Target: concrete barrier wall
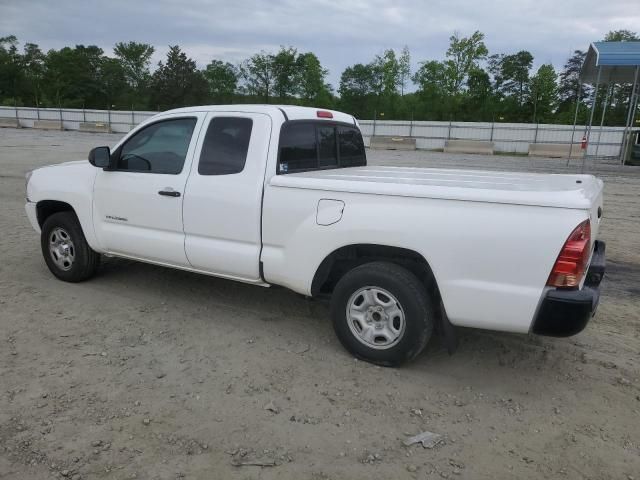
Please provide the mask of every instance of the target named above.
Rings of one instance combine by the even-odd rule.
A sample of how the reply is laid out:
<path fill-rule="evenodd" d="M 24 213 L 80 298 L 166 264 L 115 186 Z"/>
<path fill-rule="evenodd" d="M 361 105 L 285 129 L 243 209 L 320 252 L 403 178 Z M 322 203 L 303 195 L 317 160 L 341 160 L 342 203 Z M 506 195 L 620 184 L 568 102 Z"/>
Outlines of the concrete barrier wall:
<path fill-rule="evenodd" d="M 19 121 L 15 118 L 0 118 L 0 128 L 6 128 L 4 127 L 15 128 L 20 128 Z"/>
<path fill-rule="evenodd" d="M 453 153 L 466 153 L 479 154 L 494 155 L 494 143 L 490 141 L 464 140 L 447 140 L 445 143 L 444 152 Z"/>
<path fill-rule="evenodd" d="M 571 155 L 571 158 L 579 158 L 583 156 L 584 152 L 581 148 L 581 144 L 555 144 L 539 143 L 537 144 L 530 144 L 528 154 L 531 156 L 536 156 L 556 158 L 567 158 Z"/>
<path fill-rule="evenodd" d="M 381 136 L 373 136 L 370 140 L 370 148 L 392 150 L 416 150 L 416 139 L 409 137 Z"/>

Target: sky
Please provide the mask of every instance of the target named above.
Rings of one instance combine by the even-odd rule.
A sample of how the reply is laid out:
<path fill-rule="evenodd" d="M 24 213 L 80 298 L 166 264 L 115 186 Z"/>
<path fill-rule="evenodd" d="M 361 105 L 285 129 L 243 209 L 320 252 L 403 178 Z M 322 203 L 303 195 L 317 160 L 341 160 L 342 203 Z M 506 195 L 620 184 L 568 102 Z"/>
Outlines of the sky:
<path fill-rule="evenodd" d="M 590 42 L 601 40 L 608 31 L 620 29 L 640 31 L 640 10 L 638 0 L 495 0 L 386 0 L 222 0 L 0 0 L 0 36 L 16 35 L 19 41 L 37 43 L 44 50 L 79 44 L 100 46 L 110 56 L 117 41 L 135 41 L 155 45 L 154 64 L 163 58 L 170 45 L 178 44 L 202 69 L 212 58 L 237 63 L 259 51 L 275 51 L 282 45 L 295 47 L 300 52 L 313 51 L 329 71 L 328 81 L 337 88 L 341 72 L 351 64 L 368 62 L 388 48 L 399 50 L 406 44 L 410 49 L 414 71 L 420 60 L 443 60 L 451 35 L 456 31 L 464 37 L 479 29 L 484 34 L 489 53 L 513 53 L 527 49 L 535 56 L 534 67 L 550 62 L 559 70 L 574 50 L 588 48 Z"/>

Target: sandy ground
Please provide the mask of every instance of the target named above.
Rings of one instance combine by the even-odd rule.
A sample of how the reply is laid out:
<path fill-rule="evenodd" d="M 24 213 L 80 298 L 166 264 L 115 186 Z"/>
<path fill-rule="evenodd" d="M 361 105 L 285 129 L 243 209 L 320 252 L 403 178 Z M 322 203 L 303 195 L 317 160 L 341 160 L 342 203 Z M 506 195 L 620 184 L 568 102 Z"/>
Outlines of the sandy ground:
<path fill-rule="evenodd" d="M 640 169 L 586 165 L 605 180 L 605 215 L 600 234 L 608 243 L 608 266 L 599 313 L 583 333 L 573 338 L 559 339 L 462 330 L 459 351 L 451 357 L 433 340 L 423 355 L 403 369 L 383 369 L 353 359 L 340 346 L 332 331 L 326 305 L 279 288 L 265 289 L 128 261 L 108 259 L 95 279 L 77 286 L 55 280 L 42 262 L 38 239 L 24 215 L 24 172 L 38 166 L 85 157 L 91 146 L 115 143 L 118 136 L 0 129 L 0 479 L 131 479 L 287 479 L 452 478 L 475 479 L 513 478 L 640 479 Z M 426 152 L 370 152 L 370 163 L 544 171 L 577 171 L 577 160 L 567 168 L 563 160 L 448 155 Z M 443 441 L 432 449 L 402 446 L 406 437 L 426 430 L 443 435 Z"/>

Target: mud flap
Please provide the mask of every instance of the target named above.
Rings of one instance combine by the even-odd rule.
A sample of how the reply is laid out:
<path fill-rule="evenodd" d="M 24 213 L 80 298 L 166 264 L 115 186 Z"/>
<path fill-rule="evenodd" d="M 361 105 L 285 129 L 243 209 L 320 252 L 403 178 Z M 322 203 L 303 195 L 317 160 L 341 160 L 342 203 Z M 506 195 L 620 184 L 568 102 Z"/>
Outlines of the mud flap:
<path fill-rule="evenodd" d="M 440 302 L 438 311 L 437 328 L 439 332 L 441 341 L 443 346 L 451 356 L 456 351 L 459 343 L 458 337 L 454 326 L 450 322 L 446 314 L 443 303 Z"/>

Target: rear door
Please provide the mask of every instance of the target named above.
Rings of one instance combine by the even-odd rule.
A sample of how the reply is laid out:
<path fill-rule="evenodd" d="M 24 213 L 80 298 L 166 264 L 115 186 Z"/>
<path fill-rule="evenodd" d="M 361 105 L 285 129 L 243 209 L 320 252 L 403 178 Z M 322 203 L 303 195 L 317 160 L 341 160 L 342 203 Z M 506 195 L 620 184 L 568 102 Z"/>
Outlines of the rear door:
<path fill-rule="evenodd" d="M 167 116 L 140 129 L 127 139 L 112 154 L 113 170 L 98 171 L 94 186 L 94 223 L 97 237 L 102 247 L 110 253 L 177 266 L 189 266 L 184 249 L 183 217 L 182 212 L 185 186 L 189 173 L 197 141 L 197 133 L 205 117 L 204 113 Z"/>
<path fill-rule="evenodd" d="M 184 205 L 185 250 L 191 266 L 199 270 L 225 277 L 256 283 L 261 281 L 259 266 L 261 245 L 262 192 L 272 124 L 269 116 L 264 114 L 233 112 L 210 112 L 207 117 L 196 150 L 201 153 L 194 161 L 187 184 Z"/>

